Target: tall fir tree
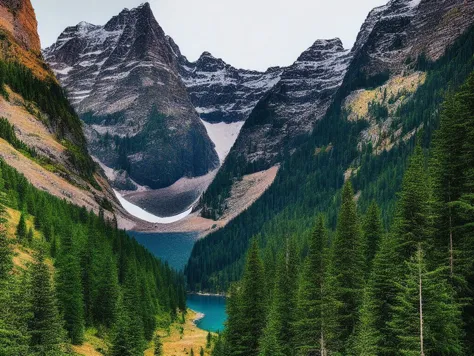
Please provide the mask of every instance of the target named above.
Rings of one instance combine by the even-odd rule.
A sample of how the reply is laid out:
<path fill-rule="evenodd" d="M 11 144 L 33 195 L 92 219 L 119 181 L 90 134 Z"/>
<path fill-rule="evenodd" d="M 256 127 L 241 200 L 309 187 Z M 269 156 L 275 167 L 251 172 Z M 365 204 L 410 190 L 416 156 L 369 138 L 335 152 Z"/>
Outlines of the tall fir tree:
<path fill-rule="evenodd" d="M 363 241 L 367 275 L 369 274 L 371 270 L 372 262 L 375 256 L 378 249 L 379 243 L 383 233 L 383 228 L 380 210 L 377 205 L 377 204 L 374 200 L 368 208 L 362 225 L 363 229 Z"/>
<path fill-rule="evenodd" d="M 373 261 L 373 267 L 365 289 L 363 303 L 361 308 L 354 346 L 354 353 L 361 356 L 366 355 L 393 355 L 396 349 L 397 340 L 388 324 L 391 318 L 391 313 L 397 291 L 397 285 L 400 281 L 401 276 L 403 269 L 399 267 L 399 258 L 397 252 L 397 240 L 391 234 L 387 234 L 382 237 L 378 251 Z"/>
<path fill-rule="evenodd" d="M 276 280 L 274 285 L 274 289 L 271 308 L 268 316 L 266 325 L 261 342 L 260 351 L 260 355 L 291 355 L 294 350 L 293 326 L 295 319 L 294 311 L 296 304 L 296 296 L 297 266 L 296 249 L 293 242 L 287 241 L 287 247 L 283 253 L 279 256 L 277 263 Z"/>
<path fill-rule="evenodd" d="M 20 216 L 20 219 L 17 227 L 16 234 L 17 238 L 21 241 L 25 241 L 27 238 L 28 233 L 28 229 L 26 223 L 26 215 L 23 211 Z"/>
<path fill-rule="evenodd" d="M 407 264 L 407 272 L 405 278 L 399 286 L 399 292 L 396 299 L 396 304 L 393 308 L 393 318 L 390 325 L 398 339 L 398 352 L 402 355 L 465 355 L 462 343 L 462 324 L 460 307 L 455 301 L 453 288 L 445 281 L 443 269 L 428 270 L 422 245 L 420 242 L 418 249 Z"/>
<path fill-rule="evenodd" d="M 325 352 L 325 337 L 323 329 L 323 288 L 325 270 L 323 254 L 327 243 L 327 233 L 323 216 L 321 214 L 317 219 L 316 225 L 311 235 L 308 254 L 304 264 L 299 286 L 296 312 L 297 318 L 294 324 L 295 332 L 294 330 L 296 348 L 300 350 L 319 350 L 323 356 Z"/>
<path fill-rule="evenodd" d="M 259 248 L 256 239 L 252 243 L 248 253 L 246 265 L 242 280 L 241 315 L 243 327 L 241 339 L 242 343 L 241 348 L 242 355 L 251 356 L 256 356 L 259 352 L 259 344 L 266 322 L 265 285 L 263 265 L 259 252 Z"/>
<path fill-rule="evenodd" d="M 28 344 L 29 340 L 27 330 L 27 316 L 25 312 L 26 307 L 25 295 L 21 293 L 21 284 L 13 277 L 12 272 L 13 264 L 12 259 L 13 255 L 6 235 L 5 222 L 3 217 L 4 211 L 3 207 L 0 202 L 0 356 L 17 355 L 28 355 Z"/>
<path fill-rule="evenodd" d="M 51 279 L 50 267 L 45 261 L 43 253 L 41 251 L 37 256 L 32 268 L 31 279 L 31 299 L 32 317 L 29 324 L 29 332 L 31 336 L 30 343 L 33 354 L 44 355 L 58 355 L 62 354 L 62 349 L 65 339 L 65 332 L 60 317 L 56 298 Z"/>
<path fill-rule="evenodd" d="M 342 344 L 342 349 L 333 351 L 347 352 L 346 349 L 350 346 L 351 336 L 355 330 L 357 322 L 358 311 L 361 305 L 364 285 L 365 263 L 360 227 L 357 214 L 357 210 L 351 181 L 347 181 L 343 187 L 342 196 L 342 204 L 339 212 L 337 228 L 335 239 L 333 244 L 332 259 L 332 270 L 334 274 L 334 291 L 337 301 L 341 303 L 341 307 L 337 309 L 338 326 L 334 332 L 334 337 L 338 339 Z"/>
<path fill-rule="evenodd" d="M 66 330 L 71 343 L 77 345 L 82 344 L 84 337 L 84 316 L 83 289 L 81 277 L 81 270 L 78 258 L 75 251 L 77 250 L 73 244 L 73 240 L 70 234 L 66 234 L 61 241 L 60 255 L 56 262 L 57 271 L 56 276 L 56 289 L 60 307 L 61 313 L 64 317 Z"/>

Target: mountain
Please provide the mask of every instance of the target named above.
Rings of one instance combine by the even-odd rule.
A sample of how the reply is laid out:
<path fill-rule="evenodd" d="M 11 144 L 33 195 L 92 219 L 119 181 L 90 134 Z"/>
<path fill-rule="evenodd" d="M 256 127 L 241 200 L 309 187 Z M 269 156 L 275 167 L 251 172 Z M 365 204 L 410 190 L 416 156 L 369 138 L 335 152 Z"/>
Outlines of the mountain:
<path fill-rule="evenodd" d="M 131 179 L 123 179 L 123 174 L 119 174 L 113 182 L 117 188 L 135 190 L 139 186 L 146 186 L 153 189 L 168 187 L 182 177 L 195 177 L 204 175 L 218 167 L 219 161 L 212 143 L 191 102 L 179 74 L 179 65 L 164 33 L 154 17 L 150 5 L 146 3 L 132 10 L 125 9 L 102 27 L 82 22 L 75 26 L 66 28 L 55 43 L 44 51 L 45 57 L 66 91 L 74 107 L 86 125 L 86 133 L 91 154 L 98 158 L 104 165 L 117 171 L 126 171 Z"/>
<path fill-rule="evenodd" d="M 5 355 L 128 354 L 143 354 L 159 327 L 170 327 L 173 319 L 186 310 L 184 280 L 181 274 L 160 261 L 123 230 L 119 230 L 116 223 L 130 218 L 121 207 L 104 175 L 88 153 L 82 124 L 41 54 L 35 13 L 29 0 L 0 0 L 0 303 L 2 311 L 0 315 L 0 354 Z M 90 333 L 86 329 L 102 330 Z"/>
<path fill-rule="evenodd" d="M 208 52 L 204 52 L 196 62 L 189 62 L 187 58 L 181 54 L 179 47 L 169 38 L 170 45 L 177 57 L 180 64 L 180 74 L 187 88 L 191 100 L 201 118 L 206 121 L 212 123 L 224 122 L 229 123 L 245 121 L 257 103 L 280 79 L 283 69 L 278 67 L 270 68 L 265 72 L 238 69 L 213 56 Z"/>
<path fill-rule="evenodd" d="M 351 179 L 360 211 L 365 212 L 371 201 L 375 200 L 381 208 L 385 226 L 390 226 L 394 215 L 396 199 L 407 163 L 417 140 L 422 143 L 426 151 L 430 148 L 433 132 L 439 126 L 439 114 L 447 93 L 459 88 L 473 70 L 474 2 L 452 0 L 439 2 L 404 0 L 394 0 L 370 12 L 350 53 L 346 54 L 350 59 L 341 84 L 335 92 L 326 112 L 316 121 L 311 133 L 281 157 L 265 154 L 261 156 L 280 160 L 280 167 L 274 182 L 254 204 L 225 226 L 197 242 L 188 263 L 186 273 L 190 288 L 197 291 L 226 291 L 231 281 L 240 280 L 249 243 L 254 236 L 265 251 L 264 255 L 276 256 L 288 238 L 294 236 L 304 244 L 310 234 L 317 214 L 323 212 L 331 228 L 335 228 L 341 197 L 341 188 L 346 180 Z M 203 215 L 217 219 L 225 212 L 236 186 L 247 173 L 265 169 L 272 161 L 248 164 L 245 151 L 237 151 L 245 136 L 246 127 L 251 128 L 253 122 L 262 124 L 276 117 L 259 108 L 278 87 L 278 84 L 258 104 L 243 127 L 241 135 L 203 199 Z"/>
<path fill-rule="evenodd" d="M 105 216 L 112 219 L 116 214 L 126 216 L 104 175 L 96 170 L 96 166 L 88 153 L 81 122 L 70 105 L 55 77 L 42 57 L 35 14 L 30 1 L 0 1 L 0 34 L 1 38 L 0 63 L 2 94 L 0 98 L 0 117 L 2 129 L 0 144 L 0 155 L 6 163 L 19 171 L 36 187 L 56 196 L 97 212 L 105 209 Z"/>
<path fill-rule="evenodd" d="M 217 218 L 225 211 L 230 193 L 229 185 L 233 184 L 233 179 L 242 174 L 250 174 L 267 169 L 281 162 L 283 156 L 293 151 L 304 137 L 311 133 L 315 123 L 324 115 L 343 79 L 352 57 L 350 51 L 344 49 L 340 39 L 318 40 L 304 52 L 299 57 L 292 65 L 284 69 L 277 84 L 268 91 L 254 107 L 245 123 L 237 140 L 216 179 L 202 199 L 204 216 Z"/>

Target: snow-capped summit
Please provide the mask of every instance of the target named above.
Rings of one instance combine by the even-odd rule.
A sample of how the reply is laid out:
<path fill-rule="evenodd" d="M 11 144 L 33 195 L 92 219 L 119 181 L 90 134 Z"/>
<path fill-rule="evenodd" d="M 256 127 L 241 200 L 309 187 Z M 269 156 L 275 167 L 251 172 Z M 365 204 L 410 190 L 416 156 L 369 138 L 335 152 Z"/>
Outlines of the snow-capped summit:
<path fill-rule="evenodd" d="M 127 171 L 134 182 L 154 188 L 168 186 L 180 178 L 204 175 L 218 166 L 219 160 L 212 143 L 191 102 L 179 74 L 179 64 L 164 32 L 155 19 L 148 2 L 136 8 L 123 10 L 101 27 L 83 22 L 75 26 L 66 28 L 55 43 L 44 51 L 44 56 L 65 88 L 74 107 L 85 123 L 91 153 L 107 166 L 114 169 Z M 118 188 L 134 188 L 130 182 Z"/>

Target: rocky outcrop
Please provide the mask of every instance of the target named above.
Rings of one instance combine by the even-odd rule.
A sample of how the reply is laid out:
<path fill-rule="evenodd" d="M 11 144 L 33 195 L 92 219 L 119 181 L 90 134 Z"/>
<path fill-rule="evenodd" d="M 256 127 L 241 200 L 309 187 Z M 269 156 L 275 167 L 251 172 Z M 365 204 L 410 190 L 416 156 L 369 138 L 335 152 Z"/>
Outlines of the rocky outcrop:
<path fill-rule="evenodd" d="M 245 158 L 247 163 L 260 162 L 259 167 L 267 168 L 278 162 L 282 153 L 286 150 L 290 151 L 295 148 L 295 141 L 301 136 L 311 132 L 315 122 L 324 115 L 335 93 L 342 82 L 351 58 L 349 51 L 344 49 L 339 38 L 329 40 L 318 40 L 309 49 L 302 53 L 295 63 L 284 70 L 279 81 L 255 107 L 247 120 L 231 153 Z"/>
<path fill-rule="evenodd" d="M 180 74 L 186 86 L 191 100 L 201 118 L 212 123 L 225 122 L 227 123 L 245 121 L 257 103 L 280 79 L 283 69 L 278 67 L 270 68 L 265 72 L 238 69 L 213 56 L 208 52 L 204 52 L 196 62 L 191 63 L 181 53 L 178 46 L 169 38 L 170 45 L 178 59 L 180 66 Z"/>
<path fill-rule="evenodd" d="M 39 54 L 41 50 L 40 41 L 37 30 L 37 22 L 34 10 L 29 0 L 0 0 L 0 25 L 9 31 L 15 38 L 19 42 L 26 48 Z"/>
<path fill-rule="evenodd" d="M 169 186 L 182 177 L 191 177 L 204 175 L 218 166 L 219 161 L 213 145 L 190 100 L 180 76 L 178 60 L 174 54 L 163 31 L 153 16 L 150 6 L 146 3 L 135 9 L 125 9 L 102 27 L 82 22 L 76 26 L 67 28 L 60 36 L 55 44 L 44 51 L 45 56 L 66 90 L 72 103 L 87 126 L 87 136 L 91 153 L 107 166 L 117 170 L 125 170 L 131 179 L 126 185 L 118 188 L 132 189 L 138 185 L 159 188 Z"/>

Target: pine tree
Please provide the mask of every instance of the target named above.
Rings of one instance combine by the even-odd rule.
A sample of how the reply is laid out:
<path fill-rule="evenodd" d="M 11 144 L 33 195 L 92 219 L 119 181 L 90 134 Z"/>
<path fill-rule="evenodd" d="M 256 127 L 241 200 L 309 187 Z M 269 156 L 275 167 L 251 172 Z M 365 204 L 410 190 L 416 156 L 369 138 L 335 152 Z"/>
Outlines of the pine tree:
<path fill-rule="evenodd" d="M 288 245 L 286 251 L 280 255 L 277 264 L 276 278 L 273 295 L 271 308 L 261 342 L 260 349 L 260 355 L 272 355 L 279 356 L 290 355 L 293 349 L 293 332 L 292 328 L 293 320 L 293 312 L 295 305 L 295 298 L 294 293 L 296 286 L 292 285 L 296 278 L 296 274 L 293 267 L 297 264 L 294 262 L 296 251 Z"/>
<path fill-rule="evenodd" d="M 379 242 L 381 238 L 383 233 L 383 229 L 380 210 L 374 200 L 369 207 L 366 214 L 363 225 L 363 237 L 365 258 L 366 262 L 366 267 L 367 275 L 370 273 L 372 262 L 378 249 Z"/>
<path fill-rule="evenodd" d="M 12 258 L 12 253 L 3 225 L 4 220 L 2 216 L 3 212 L 3 208 L 0 203 L 0 355 L 28 355 L 28 338 L 26 324 L 26 313 L 22 310 L 25 306 L 25 296 L 20 293 L 20 285 L 11 273 L 13 267 Z"/>
<path fill-rule="evenodd" d="M 361 232 L 358 220 L 354 198 L 353 189 L 349 180 L 344 186 L 342 194 L 342 203 L 339 214 L 336 237 L 335 236 L 332 258 L 332 268 L 335 280 L 334 287 L 335 296 L 338 302 L 342 303 L 342 307 L 338 309 L 336 317 L 338 318 L 339 324 L 337 330 L 335 330 L 335 336 L 339 341 L 343 343 L 342 350 L 349 347 L 349 339 L 354 331 L 357 323 L 357 316 L 362 300 L 364 282 L 365 262 L 361 237 Z"/>
<path fill-rule="evenodd" d="M 40 252 L 36 258 L 36 261 L 33 265 L 31 279 L 31 297 L 32 317 L 29 326 L 29 332 L 31 336 L 31 348 L 33 352 L 42 355 L 55 355 L 61 353 L 61 347 L 64 342 L 65 333 L 59 316 L 59 312 L 54 290 L 51 281 L 51 277 L 49 267 L 44 260 L 43 252 Z"/>
<path fill-rule="evenodd" d="M 426 241 L 431 238 L 433 234 L 433 206 L 430 182 L 425 163 L 425 160 L 421 146 L 417 145 L 414 153 L 411 158 L 403 179 L 402 187 L 397 205 L 397 213 L 394 225 L 394 231 L 399 241 L 400 257 L 400 261 L 408 260 L 416 251 L 419 243 L 428 243 L 428 247 L 433 244 Z"/>
<path fill-rule="evenodd" d="M 389 323 L 399 341 L 398 348 L 401 355 L 432 355 L 436 354 L 447 355 L 465 355 L 462 343 L 461 313 L 460 309 L 454 298 L 454 291 L 443 278 L 444 272 L 440 269 L 429 271 L 426 264 L 422 245 L 420 242 L 418 249 L 413 257 L 407 264 L 407 273 L 404 280 L 399 286 L 399 291 L 396 304 L 393 308 L 393 320 Z"/>
<path fill-rule="evenodd" d="M 16 233 L 17 238 L 22 241 L 26 240 L 27 238 L 28 233 L 28 229 L 26 225 L 26 217 L 24 212 L 22 212 L 20 218 L 17 228 Z"/>
<path fill-rule="evenodd" d="M 64 236 L 61 242 L 61 246 L 60 255 L 57 260 L 56 288 L 61 312 L 65 321 L 65 326 L 72 344 L 82 344 L 84 336 L 84 316 L 83 289 L 81 277 L 81 270 L 71 235 Z"/>
<path fill-rule="evenodd" d="M 323 286 L 325 270 L 324 265 L 323 254 L 327 240 L 327 233 L 323 217 L 319 215 L 317 222 L 311 237 L 308 255 L 305 262 L 299 284 L 297 308 L 296 312 L 297 319 L 294 325 L 295 331 L 295 342 L 298 349 L 320 350 L 321 355 L 325 353 L 325 347 L 322 316 L 323 310 Z"/>
<path fill-rule="evenodd" d="M 248 254 L 246 267 L 243 276 L 242 281 L 241 314 L 243 326 L 242 334 L 241 338 L 242 342 L 242 354 L 247 356 L 258 355 L 259 349 L 259 342 L 266 322 L 265 287 L 263 264 L 259 255 L 259 248 L 255 239 L 252 243 Z"/>
<path fill-rule="evenodd" d="M 211 346 L 212 336 L 210 332 L 208 332 L 206 339 L 206 348 L 210 348 Z"/>
<path fill-rule="evenodd" d="M 200 356 L 204 356 L 205 355 L 203 347 L 201 345 L 200 352 Z"/>
<path fill-rule="evenodd" d="M 190 356 L 194 356 L 194 351 L 192 347 L 191 349 Z"/>
<path fill-rule="evenodd" d="M 157 334 L 155 334 L 153 339 L 154 343 L 154 355 L 157 356 L 162 356 L 163 354 L 163 347 L 160 336 Z"/>
<path fill-rule="evenodd" d="M 225 333 L 225 342 L 229 349 L 231 355 L 242 355 L 242 351 L 243 343 L 242 338 L 244 330 L 244 321 L 242 315 L 242 300 L 241 289 L 238 284 L 232 284 L 229 290 L 226 305 L 227 317 Z"/>
<path fill-rule="evenodd" d="M 357 327 L 354 349 L 356 355 L 391 355 L 395 352 L 397 340 L 388 325 L 391 318 L 391 311 L 394 304 L 397 291 L 397 285 L 400 281 L 400 277 L 403 272 L 399 265 L 399 258 L 397 252 L 397 240 L 389 234 L 383 236 L 377 253 L 373 261 L 373 268 L 368 282 L 364 292 L 364 298 Z"/>

